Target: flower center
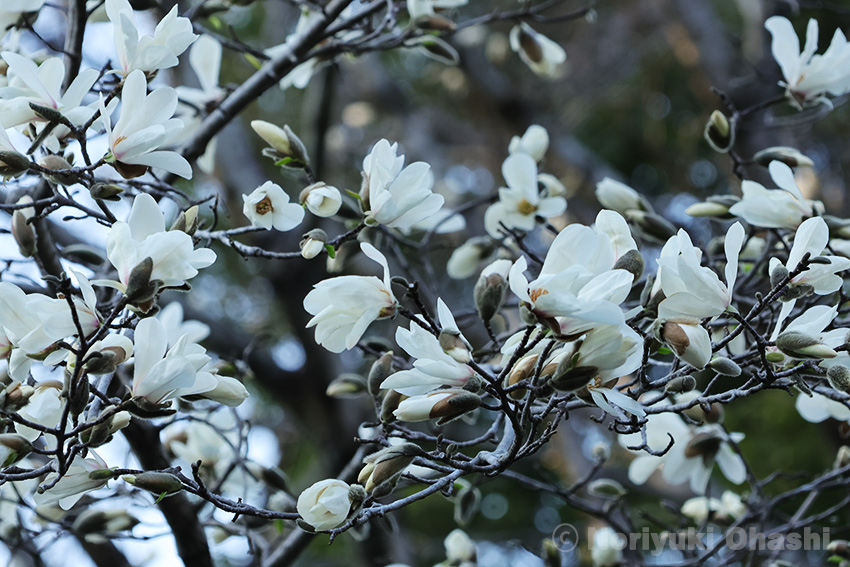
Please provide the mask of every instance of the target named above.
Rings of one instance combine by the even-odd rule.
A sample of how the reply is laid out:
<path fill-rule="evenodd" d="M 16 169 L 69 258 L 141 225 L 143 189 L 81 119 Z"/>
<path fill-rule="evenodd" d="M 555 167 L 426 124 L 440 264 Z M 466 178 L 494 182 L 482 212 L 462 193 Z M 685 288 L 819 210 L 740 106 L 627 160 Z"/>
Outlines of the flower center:
<path fill-rule="evenodd" d="M 535 213 L 537 209 L 537 206 L 532 204 L 524 199 L 520 201 L 517 207 L 518 211 L 523 215 L 529 215 Z"/>
<path fill-rule="evenodd" d="M 264 215 L 268 213 L 273 211 L 273 207 L 270 199 L 267 195 L 266 197 L 257 203 L 255 209 L 258 215 Z"/>
<path fill-rule="evenodd" d="M 549 293 L 546 289 L 542 288 L 538 288 L 530 291 L 529 295 L 532 302 L 536 302 L 538 298 Z"/>

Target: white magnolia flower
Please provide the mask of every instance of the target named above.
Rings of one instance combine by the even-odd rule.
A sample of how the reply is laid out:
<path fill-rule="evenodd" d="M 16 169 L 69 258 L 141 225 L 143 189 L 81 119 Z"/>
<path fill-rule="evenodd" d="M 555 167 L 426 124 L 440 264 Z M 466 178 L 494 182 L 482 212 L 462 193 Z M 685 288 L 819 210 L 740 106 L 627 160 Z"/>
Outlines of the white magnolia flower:
<path fill-rule="evenodd" d="M 687 500 L 683 505 L 681 509 L 682 514 L 692 519 L 697 525 L 701 525 L 710 519 L 716 519 L 726 521 L 742 518 L 746 511 L 746 506 L 742 501 L 739 495 L 731 491 L 727 490 L 722 494 L 720 499 L 716 498 L 708 498 L 704 496 L 696 497 Z"/>
<path fill-rule="evenodd" d="M 86 492 L 98 489 L 106 486 L 109 475 L 91 475 L 100 471 L 105 471 L 110 467 L 94 451 L 88 450 L 89 458 L 77 458 L 68 468 L 65 474 L 53 487 L 41 494 L 35 493 L 33 498 L 38 506 L 57 505 L 64 510 L 70 510 Z M 54 472 L 46 478 L 48 482 L 57 476 Z"/>
<path fill-rule="evenodd" d="M 469 278 L 477 272 L 481 263 L 493 254 L 493 247 L 489 238 L 485 237 L 473 237 L 454 249 L 446 265 L 446 273 L 450 278 L 458 280 Z"/>
<path fill-rule="evenodd" d="M 386 259 L 378 250 L 368 243 L 361 243 L 361 249 L 365 255 L 382 266 L 384 271 L 383 280 L 373 276 L 340 276 L 317 283 L 304 299 L 304 307 L 314 317 L 308 322 L 307 327 L 316 327 L 316 342 L 331 351 L 338 353 L 354 347 L 373 321 L 394 316 L 396 312 L 397 301 L 392 293 L 389 269 Z"/>
<path fill-rule="evenodd" d="M 412 21 L 422 17 L 433 16 L 439 10 L 446 10 L 456 8 L 467 4 L 469 0 L 407 0 L 407 8 Z"/>
<path fill-rule="evenodd" d="M 612 211 L 602 211 L 597 219 L 597 230 L 578 224 L 569 225 L 560 232 L 551 245 L 538 277 L 529 283 L 523 272 L 528 268 L 525 258 L 521 256 L 510 270 L 509 280 L 511 289 L 518 298 L 525 303 L 538 318 L 548 320 L 556 317 L 560 332 L 572 334 L 585 331 L 600 323 L 620 326 L 625 320 L 619 304 L 624 301 L 632 286 L 633 275 L 625 270 L 613 268 L 617 259 L 625 253 L 634 242 L 626 240 L 622 231 L 625 221 Z M 603 228 L 614 231 L 614 238 Z M 614 214 L 619 220 L 609 216 Z"/>
<path fill-rule="evenodd" d="M 642 417 L 645 413 L 641 403 L 615 388 L 614 381 L 635 371 L 640 367 L 642 354 L 642 339 L 634 330 L 627 326 L 600 325 L 588 332 L 577 352 L 575 367 L 591 367 L 597 369 L 597 373 L 587 388 L 594 403 L 608 413 L 622 419 L 627 419 L 621 409 Z"/>
<path fill-rule="evenodd" d="M 8 28 L 14 25 L 19 21 L 22 14 L 29 12 L 38 12 L 47 0 L 4 0 L 0 6 L 0 38 L 5 35 Z"/>
<path fill-rule="evenodd" d="M 215 261 L 216 255 L 212 250 L 205 248 L 194 249 L 194 244 L 190 235 L 178 230 L 166 231 L 164 215 L 157 203 L 149 194 L 141 193 L 135 197 L 127 222 L 115 222 L 107 235 L 107 257 L 118 272 L 119 282 L 99 280 L 95 283 L 116 288 L 123 293 L 129 281 L 132 270 L 148 257 L 152 259 L 153 268 L 149 280 L 160 280 L 165 287 L 178 286 L 197 275 L 198 269 L 207 267 Z"/>
<path fill-rule="evenodd" d="M 825 221 L 820 217 L 813 217 L 802 222 L 797 229 L 794 239 L 785 267 L 790 273 L 796 269 L 804 255 L 809 254 L 811 258 L 820 257 L 822 262 L 809 264 L 807 269 L 791 279 L 789 286 L 810 286 L 813 293 L 820 295 L 825 295 L 835 292 L 841 288 L 843 280 L 837 273 L 850 268 L 850 259 L 829 255 L 822 255 L 829 242 L 829 230 Z M 769 266 L 771 273 L 782 263 L 776 258 L 771 258 Z"/>
<path fill-rule="evenodd" d="M 161 322 L 155 318 L 145 318 L 140 321 L 135 330 L 134 337 L 135 350 L 132 395 L 154 404 L 161 404 L 176 397 L 207 392 L 217 385 L 216 379 L 204 369 L 210 358 L 199 345 L 188 342 L 186 334 L 169 350 L 166 332 Z"/>
<path fill-rule="evenodd" d="M 562 47 L 547 37 L 537 32 L 526 23 L 523 22 L 511 29 L 509 36 L 510 43 L 512 50 L 519 54 L 521 60 L 536 74 L 550 78 L 558 76 L 566 59 L 566 54 Z"/>
<path fill-rule="evenodd" d="M 413 396 L 403 399 L 392 413 L 398 420 L 408 422 L 418 422 L 443 417 L 445 412 L 453 413 L 450 406 L 452 398 L 464 397 L 470 394 L 464 390 L 454 388 L 452 389 L 440 389 L 424 394 Z"/>
<path fill-rule="evenodd" d="M 432 192 L 434 178 L 429 165 L 424 162 L 416 162 L 404 167 L 404 156 L 397 155 L 397 143 L 391 144 L 385 139 L 378 141 L 363 161 L 363 183 L 360 194 L 366 211 L 366 218 L 383 225 L 404 230 L 436 213 L 443 206 L 444 198 L 440 195 Z"/>
<path fill-rule="evenodd" d="M 318 182 L 309 186 L 302 191 L 299 200 L 311 213 L 319 217 L 330 217 L 336 214 L 339 210 L 342 204 L 342 198 L 340 192 L 336 187 L 330 186 L 322 182 Z"/>
<path fill-rule="evenodd" d="M 661 451 L 668 447 L 671 435 L 674 441 L 672 447 L 663 455 L 640 454 L 630 463 L 629 478 L 634 484 L 644 484 L 660 466 L 663 478 L 670 484 L 681 484 L 688 480 L 693 492 L 705 493 L 715 461 L 727 479 L 738 485 L 746 479 L 746 469 L 743 461 L 727 441 L 739 442 L 744 437 L 742 433 L 727 434 L 719 425 L 709 425 L 692 429 L 675 413 L 662 413 L 647 416 L 646 433 L 646 443 L 653 451 Z M 625 448 L 639 446 L 643 441 L 640 433 L 619 436 L 618 441 Z"/>
<path fill-rule="evenodd" d="M 805 394 L 801 394 L 796 397 L 795 407 L 803 419 L 812 423 L 820 423 L 830 418 L 842 421 L 850 421 L 850 409 L 847 404 L 830 398 L 813 390 L 811 397 Z"/>
<path fill-rule="evenodd" d="M 160 320 L 166 333 L 169 347 L 173 346 L 182 335 L 187 335 L 187 341 L 191 343 L 198 343 L 208 337 L 211 330 L 209 326 L 199 321 L 193 320 L 185 320 L 183 308 L 179 302 L 173 301 L 161 309 L 156 318 Z"/>
<path fill-rule="evenodd" d="M 7 127 L 13 127 L 35 121 L 46 122 L 44 118 L 37 115 L 29 104 L 33 104 L 58 111 L 72 123 L 78 126 L 86 122 L 95 112 L 94 108 L 81 105 L 84 97 L 95 83 L 99 75 L 97 69 L 88 69 L 81 71 L 63 94 L 61 90 L 65 72 L 64 64 L 61 59 L 54 57 L 48 58 L 38 66 L 30 59 L 13 52 L 5 51 L 2 56 L 9 66 L 9 84 L 0 90 L 0 122 Z M 53 136 L 60 139 L 69 133 L 67 126 L 59 125 L 54 127 Z"/>
<path fill-rule="evenodd" d="M 549 138 L 547 130 L 543 127 L 535 124 L 530 126 L 523 135 L 522 137 L 514 136 L 510 142 L 508 150 L 510 154 L 520 153 L 524 153 L 532 157 L 536 162 L 540 162 L 544 157 L 549 145 Z"/>
<path fill-rule="evenodd" d="M 34 392 L 27 403 L 18 413 L 22 418 L 49 428 L 55 427 L 60 421 L 65 400 L 62 394 L 62 383 L 57 381 L 46 381 L 36 384 Z M 15 423 L 15 432 L 30 441 L 34 441 L 41 435 L 41 431 L 24 425 Z M 55 438 L 51 436 L 44 437 L 51 446 L 55 445 Z"/>
<path fill-rule="evenodd" d="M 278 185 L 271 181 L 267 181 L 248 195 L 243 195 L 243 214 L 251 221 L 252 225 L 269 230 L 273 228 L 280 231 L 287 231 L 293 229 L 301 223 L 305 215 L 303 207 L 295 203 L 290 203 L 288 194 Z"/>
<path fill-rule="evenodd" d="M 606 526 L 593 532 L 593 539 L 591 553 L 591 557 L 594 567 L 614 567 L 620 564 L 622 557 L 622 550 L 626 547 L 626 542 L 624 538 L 611 528 Z"/>
<path fill-rule="evenodd" d="M 157 25 L 153 36 L 140 37 L 132 7 L 128 0 L 106 0 L 106 8 L 107 14 L 114 27 L 114 40 L 121 74 L 126 76 L 136 69 L 147 73 L 176 66 L 178 62 L 178 56 L 186 50 L 198 37 L 193 33 L 191 21 L 187 18 L 177 16 L 178 9 L 176 4 Z"/>
<path fill-rule="evenodd" d="M 323 531 L 332 529 L 340 525 L 346 520 L 351 508 L 351 501 L 349 497 L 350 486 L 341 480 L 333 479 L 325 479 L 314 484 L 300 494 L 297 501 L 296 508 L 303 520 L 309 524 L 317 531 Z"/>
<path fill-rule="evenodd" d="M 500 224 L 510 229 L 516 229 L 527 231 L 534 229 L 537 217 L 549 218 L 562 214 L 568 205 L 563 197 L 541 197 L 538 186 L 538 172 L 535 159 L 528 154 L 519 152 L 511 155 L 503 162 L 502 172 L 508 187 L 499 189 L 499 201 L 487 208 L 484 219 L 486 231 L 495 238 L 500 238 L 502 234 Z"/>
<path fill-rule="evenodd" d="M 412 369 L 399 371 L 390 375 L 381 385 L 381 389 L 391 389 L 408 396 L 421 395 L 442 386 L 462 387 L 475 372 L 463 362 L 469 362 L 469 344 L 458 330 L 451 312 L 442 300 L 438 299 L 438 311 L 440 322 L 444 332 L 448 331 L 453 339 L 446 345 L 452 347 L 459 342 L 465 346 L 447 351 L 439 339 L 416 323 L 411 322 L 409 330 L 399 327 L 396 331 L 396 341 L 401 348 L 415 359 Z M 466 357 L 460 357 L 456 351 L 462 351 Z"/>
<path fill-rule="evenodd" d="M 113 129 L 109 114 L 101 98 L 100 106 L 101 120 L 108 136 L 109 152 L 104 159 L 126 178 L 138 177 L 146 172 L 148 167 L 159 168 L 188 179 L 192 177 L 192 166 L 177 152 L 158 149 L 175 141 L 184 125 L 182 121 L 172 117 L 177 106 L 177 92 L 169 87 L 160 87 L 147 95 L 147 82 L 143 72 L 136 70 L 129 74 L 124 83 L 121 96 L 121 114 Z"/>
<path fill-rule="evenodd" d="M 476 550 L 474 541 L 461 529 L 455 529 L 448 534 L 444 540 L 444 544 L 446 555 L 446 563 L 452 565 L 462 565 L 466 562 L 472 562 L 469 564 L 474 565 L 476 560 Z"/>
<path fill-rule="evenodd" d="M 771 177 L 779 189 L 768 190 L 760 184 L 750 180 L 744 180 L 741 185 L 743 196 L 741 200 L 730 207 L 729 212 L 747 221 L 750 225 L 768 228 L 783 228 L 794 229 L 805 219 L 814 215 L 811 203 L 804 198 L 794 178 L 793 172 L 790 167 L 780 161 L 773 161 L 768 166 Z"/>
<path fill-rule="evenodd" d="M 784 80 L 780 85 L 785 86 L 787 95 L 798 107 L 825 102 L 831 105 L 825 95 L 839 96 L 850 91 L 850 45 L 840 29 L 836 29 L 829 48 L 822 54 L 815 54 L 818 46 L 818 23 L 814 18 L 808 21 L 805 45 L 801 53 L 799 41 L 790 21 L 782 16 L 774 16 L 765 21 L 765 26 L 772 35 L 772 50 L 774 57 L 781 68 Z"/>

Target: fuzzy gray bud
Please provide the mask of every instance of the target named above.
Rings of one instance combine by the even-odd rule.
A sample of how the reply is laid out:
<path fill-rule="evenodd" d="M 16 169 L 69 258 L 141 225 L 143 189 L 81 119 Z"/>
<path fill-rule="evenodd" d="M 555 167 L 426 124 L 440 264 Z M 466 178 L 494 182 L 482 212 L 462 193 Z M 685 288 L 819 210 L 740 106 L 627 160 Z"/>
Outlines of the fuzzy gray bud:
<path fill-rule="evenodd" d="M 709 363 L 709 366 L 719 374 L 727 376 L 734 376 L 732 377 L 740 376 L 742 372 L 740 366 L 730 359 L 722 356 L 714 357 Z"/>
<path fill-rule="evenodd" d="M 776 345 L 778 349 L 788 356 L 799 359 L 825 359 L 837 357 L 837 353 L 831 348 L 821 342 L 816 338 L 807 334 L 797 331 L 786 331 L 779 335 L 776 340 Z"/>

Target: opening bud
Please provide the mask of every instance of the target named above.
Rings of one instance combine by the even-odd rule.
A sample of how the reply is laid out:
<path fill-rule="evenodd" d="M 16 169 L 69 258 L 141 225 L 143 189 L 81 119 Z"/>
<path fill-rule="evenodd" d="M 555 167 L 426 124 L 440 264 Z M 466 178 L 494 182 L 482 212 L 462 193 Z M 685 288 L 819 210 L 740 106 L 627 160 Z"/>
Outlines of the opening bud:
<path fill-rule="evenodd" d="M 49 181 L 57 185 L 66 186 L 72 185 L 78 181 L 78 177 L 74 174 L 61 171 L 72 169 L 72 165 L 61 156 L 52 154 L 41 157 L 37 161 L 38 164 L 47 169 L 52 170 L 50 174 L 44 174 Z"/>
<path fill-rule="evenodd" d="M 136 305 L 144 303 L 153 299 L 159 290 L 159 280 L 150 281 L 153 268 L 153 261 L 151 257 L 146 257 L 131 270 L 126 288 L 125 295 L 129 303 Z"/>
<path fill-rule="evenodd" d="M 469 346 L 458 331 L 445 329 L 440 332 L 438 339 L 440 346 L 444 352 L 456 361 L 462 364 L 470 363 L 471 357 Z"/>
<path fill-rule="evenodd" d="M 181 211 L 177 217 L 169 230 L 173 231 L 178 230 L 193 236 L 199 226 L 199 207 L 195 205 L 185 211 Z"/>
<path fill-rule="evenodd" d="M 417 28 L 428 31 L 436 31 L 445 32 L 454 31 L 456 28 L 456 24 L 451 20 L 440 15 L 433 14 L 431 15 L 424 15 L 415 19 L 414 24 Z"/>
<path fill-rule="evenodd" d="M 456 524 L 462 527 L 467 527 L 472 521 L 480 508 L 481 498 L 481 492 L 477 487 L 470 485 L 466 485 L 459 490 L 455 499 L 453 516 Z"/>
<path fill-rule="evenodd" d="M 99 534 L 106 535 L 116 534 L 115 533 L 129 530 L 139 523 L 139 519 L 122 509 L 113 509 L 109 510 L 95 509 L 87 509 L 80 514 L 75 520 L 72 526 L 72 531 L 77 534 L 87 536 L 86 541 L 92 541 L 91 535 Z"/>
<path fill-rule="evenodd" d="M 0 400 L 0 404 L 4 410 L 12 412 L 22 409 L 28 402 L 35 392 L 34 388 L 30 386 L 17 383 L 13 383 L 7 387 L 3 392 Z"/>
<path fill-rule="evenodd" d="M 35 216 L 35 209 L 32 207 L 25 207 L 20 209 L 16 209 L 12 214 L 11 227 L 11 232 L 18 246 L 19 251 L 23 257 L 30 257 L 35 253 L 36 247 L 36 235 L 33 227 L 28 221 Z M 30 196 L 26 195 L 17 200 L 18 205 L 29 203 L 33 201 Z"/>
<path fill-rule="evenodd" d="M 539 358 L 539 354 L 527 354 L 518 361 L 511 370 L 506 378 L 506 386 L 512 386 L 532 376 Z M 521 399 L 526 394 L 526 388 L 511 391 L 509 394 L 513 399 Z"/>
<path fill-rule="evenodd" d="M 344 373 L 339 376 L 330 383 L 325 392 L 327 396 L 334 398 L 350 398 L 355 397 L 360 394 L 366 392 L 367 388 L 366 382 L 362 376 L 352 373 Z"/>
<path fill-rule="evenodd" d="M 702 457 L 705 462 L 710 462 L 717 453 L 720 448 L 723 441 L 723 437 L 718 431 L 710 431 L 695 434 L 687 444 L 684 451 L 685 456 L 689 458 Z"/>
<path fill-rule="evenodd" d="M 833 465 L 833 469 L 838 469 L 843 468 L 850 464 L 850 446 L 842 445 L 837 452 L 835 460 Z"/>
<path fill-rule="evenodd" d="M 330 186 L 323 182 L 318 182 L 308 186 L 302 190 L 299 196 L 299 203 L 307 208 L 314 215 L 325 218 L 337 214 L 342 204 L 342 198 L 340 192 L 336 187 Z"/>
<path fill-rule="evenodd" d="M 32 451 L 33 447 L 29 440 L 18 434 L 10 434 L 0 434 L 0 456 L 5 457 L 0 467 L 6 467 L 16 462 L 24 457 Z"/>
<path fill-rule="evenodd" d="M 406 46 L 420 48 L 423 53 L 431 58 L 447 65 L 455 66 L 459 64 L 460 60 L 460 56 L 456 49 L 444 40 L 436 36 L 428 35 L 423 35 L 407 42 Z"/>
<path fill-rule="evenodd" d="M 277 160 L 279 165 L 285 165 L 291 167 L 302 168 L 310 164 L 306 148 L 302 142 L 287 125 L 282 128 L 268 122 L 260 120 L 253 120 L 251 124 L 252 129 L 266 142 L 271 146 L 272 152 L 264 153 Z"/>
<path fill-rule="evenodd" d="M 30 167 L 31 163 L 29 159 L 24 155 L 14 151 L 2 150 L 0 153 L 0 175 L 5 179 L 17 177 L 27 171 Z"/>
<path fill-rule="evenodd" d="M 825 359 L 837 357 L 836 351 L 821 342 L 816 338 L 803 332 L 795 331 L 786 331 L 778 336 L 776 340 L 776 345 L 778 349 L 788 356 L 799 359 Z"/>
<path fill-rule="evenodd" d="M 666 242 L 668 239 L 676 234 L 677 230 L 670 222 L 656 214 L 648 212 L 633 210 L 628 210 L 624 215 L 628 220 L 635 224 L 640 231 L 646 235 L 657 240 Z"/>
<path fill-rule="evenodd" d="M 499 259 L 483 269 L 474 288 L 473 295 L 477 310 L 481 319 L 486 322 L 490 321 L 500 309 L 504 301 L 508 287 L 507 276 L 511 267 L 511 261 L 504 259 Z"/>
<path fill-rule="evenodd" d="M 706 125 L 704 132 L 704 137 L 710 146 L 716 151 L 720 153 L 726 153 L 733 147 L 735 140 L 735 120 L 726 116 L 722 112 L 715 110 L 711 115 Z"/>
<path fill-rule="evenodd" d="M 319 255 L 325 248 L 328 238 L 328 236 L 324 230 L 318 228 L 309 231 L 303 235 L 302 239 L 299 244 L 302 257 L 306 259 L 311 259 Z"/>
<path fill-rule="evenodd" d="M 376 497 L 387 495 L 393 490 L 403 472 L 422 451 L 420 447 L 413 443 L 404 443 L 396 446 L 390 446 L 370 455 L 362 460 L 365 464 L 358 477 L 358 482 L 364 485 L 366 492 L 371 493 Z"/>

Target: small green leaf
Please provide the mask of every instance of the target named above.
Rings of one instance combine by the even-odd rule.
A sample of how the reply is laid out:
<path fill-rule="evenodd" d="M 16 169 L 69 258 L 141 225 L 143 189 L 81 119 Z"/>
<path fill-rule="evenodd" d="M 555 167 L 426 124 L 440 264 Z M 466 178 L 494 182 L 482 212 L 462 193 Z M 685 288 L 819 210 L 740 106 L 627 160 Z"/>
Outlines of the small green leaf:
<path fill-rule="evenodd" d="M 358 200 L 362 200 L 361 196 L 357 193 L 350 190 L 346 189 L 346 193 Z"/>
<path fill-rule="evenodd" d="M 154 504 L 157 504 L 161 502 L 168 494 L 168 493 L 169 492 L 165 491 L 161 493 L 157 499 Z"/>
<path fill-rule="evenodd" d="M 279 519 L 275 519 L 274 523 L 276 530 L 278 534 L 282 534 L 284 530 L 284 523 L 282 519 L 278 518 Z"/>
<path fill-rule="evenodd" d="M 216 16 L 209 16 L 208 21 L 214 29 L 219 30 L 223 29 L 223 24 L 221 20 L 221 19 Z"/>
<path fill-rule="evenodd" d="M 255 69 L 259 70 L 262 66 L 260 60 L 251 54 L 247 53 L 243 54 L 243 56 L 248 63 L 252 65 Z"/>
<path fill-rule="evenodd" d="M 664 355 L 668 354 L 672 354 L 672 350 L 669 348 L 665 346 L 661 346 L 656 353 Z"/>
<path fill-rule="evenodd" d="M 325 248 L 330 258 L 333 259 L 335 258 L 335 250 L 334 246 L 330 244 L 325 244 Z"/>
<path fill-rule="evenodd" d="M 285 166 L 289 166 L 291 163 L 295 161 L 292 157 L 287 156 L 275 162 L 274 166 L 278 166 L 280 167 Z"/>

